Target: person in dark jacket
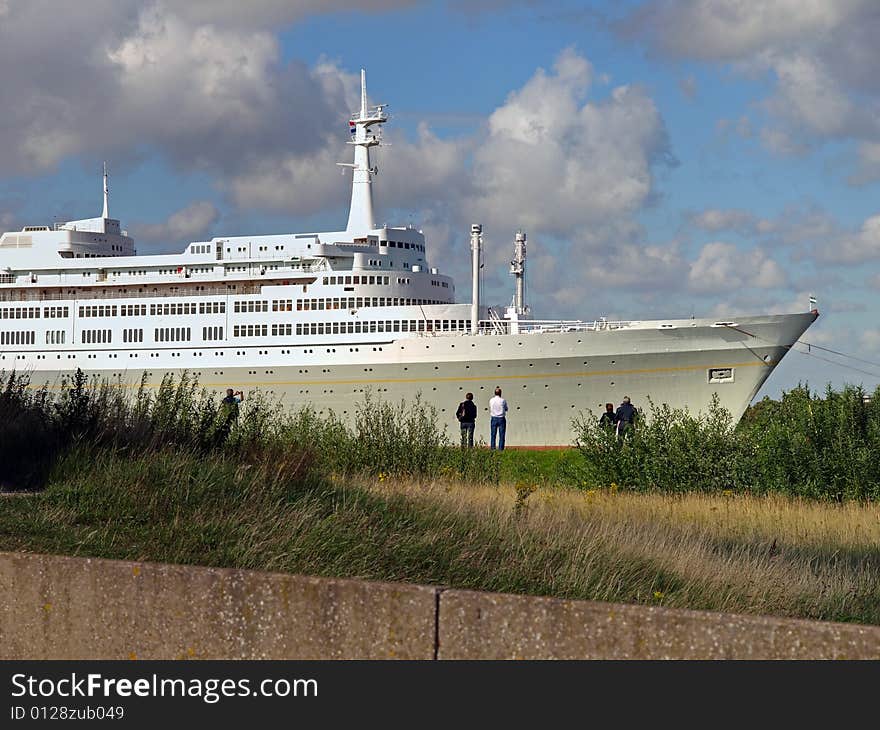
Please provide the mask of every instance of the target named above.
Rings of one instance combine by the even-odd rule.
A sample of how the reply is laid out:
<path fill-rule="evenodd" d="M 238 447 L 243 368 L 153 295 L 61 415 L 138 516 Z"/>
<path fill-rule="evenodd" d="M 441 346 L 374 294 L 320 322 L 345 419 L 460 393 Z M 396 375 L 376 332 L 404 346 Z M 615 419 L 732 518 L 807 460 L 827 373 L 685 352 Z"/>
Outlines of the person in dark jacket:
<path fill-rule="evenodd" d="M 462 448 L 472 448 L 475 428 L 475 421 L 477 414 L 477 408 L 473 401 L 473 393 L 467 392 L 464 400 L 460 403 L 456 413 L 456 416 L 460 423 L 461 433 L 461 444 Z"/>
<path fill-rule="evenodd" d="M 616 426 L 618 438 L 623 438 L 633 427 L 635 423 L 637 415 L 636 409 L 631 403 L 629 396 L 624 396 L 623 400 L 616 412 Z"/>
<path fill-rule="evenodd" d="M 614 408 L 613 403 L 606 403 L 605 405 L 606 409 L 599 419 L 599 426 L 609 429 L 613 429 L 617 422 L 617 417 Z"/>

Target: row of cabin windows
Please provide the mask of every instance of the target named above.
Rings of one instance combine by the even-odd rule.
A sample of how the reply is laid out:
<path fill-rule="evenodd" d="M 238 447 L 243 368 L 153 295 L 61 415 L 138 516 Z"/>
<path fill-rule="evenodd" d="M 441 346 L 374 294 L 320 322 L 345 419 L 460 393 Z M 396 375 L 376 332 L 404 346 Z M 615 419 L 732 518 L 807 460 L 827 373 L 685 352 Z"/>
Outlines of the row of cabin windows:
<path fill-rule="evenodd" d="M 410 249 L 424 252 L 425 249 L 424 245 L 406 242 L 384 241 L 379 242 L 380 247 L 384 247 Z"/>
<path fill-rule="evenodd" d="M 418 332 L 465 331 L 469 330 L 469 320 L 420 320 L 359 321 L 316 323 L 296 323 L 295 335 L 351 334 L 394 332 Z"/>
<path fill-rule="evenodd" d="M 5 307 L 0 309 L 0 319 L 15 319 L 36 318 L 40 318 L 41 312 L 39 307 Z"/>
<path fill-rule="evenodd" d="M 197 302 L 191 302 L 179 303 L 173 302 L 172 303 L 150 304 L 150 315 L 193 315 L 197 313 Z"/>
<path fill-rule="evenodd" d="M 26 345 L 35 343 L 35 331 L 15 331 L 13 332 L 4 332 L 0 333 L 0 344 L 5 345 Z"/>
<path fill-rule="evenodd" d="M 149 305 L 149 315 L 188 315 L 218 313 L 225 313 L 226 302 L 183 302 L 185 303 L 172 302 Z M 117 309 L 116 305 L 79 306 L 79 317 L 110 317 L 117 316 L 117 310 L 121 316 L 147 316 L 147 304 L 132 304 L 130 305 L 122 305 Z M 60 312 L 50 316 L 67 316 L 68 307 L 54 307 L 45 309 L 47 317 L 49 309 Z M 267 311 L 265 307 L 261 311 Z M 39 317 L 39 311 L 35 316 Z M 62 308 L 64 313 L 60 314 Z"/>
<path fill-rule="evenodd" d="M 94 306 L 79 306 L 79 318 L 92 317 L 104 317 L 117 316 L 117 305 L 98 305 Z"/>
<path fill-rule="evenodd" d="M 91 344 L 108 343 L 112 342 L 112 331 L 108 329 L 101 330 L 83 330 L 81 333 L 81 342 L 84 344 Z"/>
<path fill-rule="evenodd" d="M 234 313 L 251 313 L 268 312 L 269 300 L 254 300 L 250 301 L 238 301 L 234 302 Z"/>
<path fill-rule="evenodd" d="M 264 324 L 260 325 L 252 325 L 235 325 L 233 329 L 233 337 L 264 337 L 268 335 L 268 325 Z"/>
<path fill-rule="evenodd" d="M 437 280 L 432 280 L 431 283 L 432 286 L 440 287 L 445 288 L 449 288 L 449 284 L 450 283 Z"/>
<path fill-rule="evenodd" d="M 419 332 L 468 331 L 469 320 L 422 320 L 402 320 L 311 323 L 296 323 L 295 335 L 355 334 L 393 332 Z M 154 333 L 154 342 L 189 342 L 191 338 L 191 328 L 155 328 Z M 0 345 L 31 345 L 35 343 L 35 333 L 31 330 L 30 331 L 0 332 Z M 233 337 L 265 337 L 269 335 L 269 327 L 265 324 L 259 325 L 234 325 Z M 103 344 L 112 342 L 112 331 L 107 329 L 97 330 L 82 330 L 81 338 L 82 344 Z M 143 343 L 143 329 L 123 329 L 123 343 Z M 224 327 L 203 327 L 203 341 L 222 340 L 224 336 Z M 271 336 L 289 336 L 294 334 L 294 326 L 289 323 L 271 325 Z M 64 330 L 46 331 L 46 344 L 65 344 L 66 334 Z"/>
<path fill-rule="evenodd" d="M 324 282 L 327 285 L 390 285 L 390 276 L 376 275 L 340 275 L 325 277 Z"/>
<path fill-rule="evenodd" d="M 169 342 L 190 341 L 191 337 L 191 328 L 177 327 L 175 328 L 156 328 L 154 335 L 154 342 Z"/>
<path fill-rule="evenodd" d="M 43 316 L 46 318 L 65 318 L 69 316 L 69 306 L 52 306 L 50 307 L 44 307 L 43 312 Z"/>
<path fill-rule="evenodd" d="M 341 298 L 321 298 L 296 300 L 296 310 L 301 311 L 339 309 L 358 309 L 362 307 L 379 306 L 404 306 L 438 304 L 445 303 L 439 300 L 390 297 L 345 297 Z"/>
<path fill-rule="evenodd" d="M 192 245 L 192 252 L 198 254 L 211 253 L 211 245 Z"/>

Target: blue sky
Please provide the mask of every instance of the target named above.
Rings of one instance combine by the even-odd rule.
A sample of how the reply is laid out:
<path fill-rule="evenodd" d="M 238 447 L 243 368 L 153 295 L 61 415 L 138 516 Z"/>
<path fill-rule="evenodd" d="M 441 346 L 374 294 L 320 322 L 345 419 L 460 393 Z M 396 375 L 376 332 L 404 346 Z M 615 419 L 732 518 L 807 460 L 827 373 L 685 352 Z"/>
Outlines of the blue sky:
<path fill-rule="evenodd" d="M 346 222 L 349 179 L 332 163 L 348 160 L 346 118 L 357 102 L 358 69 L 366 67 L 371 101 L 390 103 L 389 147 L 377 151 L 376 203 L 380 221 L 423 226 L 433 263 L 457 278 L 460 292 L 467 292 L 469 224 L 484 223 L 489 303 L 507 304 L 513 289 L 507 270 L 515 230 L 525 228 L 530 242 L 529 300 L 539 318 L 664 318 L 805 310 L 813 293 L 823 314 L 803 339 L 877 364 L 840 358 L 822 350 L 788 355 L 761 392 L 775 396 L 805 379 L 815 387 L 854 381 L 872 389 L 880 382 L 880 327 L 875 316 L 880 286 L 880 81 L 875 76 L 880 18 L 869 0 L 632 0 L 628 2 L 344 0 L 191 0 L 186 3 L 122 0 L 0 0 L 0 225 L 4 229 L 99 212 L 101 161 L 111 164 L 111 211 L 134 233 L 141 252 L 165 252 L 216 235 L 334 229 Z"/>

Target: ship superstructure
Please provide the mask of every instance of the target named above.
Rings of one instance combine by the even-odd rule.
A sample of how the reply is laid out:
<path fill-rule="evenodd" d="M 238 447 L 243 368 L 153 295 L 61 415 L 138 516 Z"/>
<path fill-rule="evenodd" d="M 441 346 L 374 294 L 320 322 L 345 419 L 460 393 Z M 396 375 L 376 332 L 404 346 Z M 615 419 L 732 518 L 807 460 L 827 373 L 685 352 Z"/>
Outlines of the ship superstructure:
<path fill-rule="evenodd" d="M 292 406 L 311 404 L 318 410 L 352 418 L 356 402 L 368 390 L 390 400 L 411 399 L 418 393 L 437 408 L 452 430 L 458 427 L 452 415 L 465 391 L 472 391 L 482 413 L 477 422 L 488 434 L 487 400 L 499 385 L 510 403 L 509 445 L 565 445 L 572 442 L 572 416 L 629 394 L 637 404 L 650 399 L 700 412 L 714 395 L 738 418 L 774 367 L 815 318 L 816 312 L 717 320 L 616 321 L 534 321 L 524 300 L 525 234 L 517 232 L 511 272 L 517 281 L 513 304 L 502 314 L 480 304 L 481 228 L 472 226 L 472 302 L 457 304 L 453 280 L 430 265 L 424 234 L 414 226 L 377 226 L 373 211 L 370 149 L 381 143 L 381 127 L 388 119 L 385 105 L 369 107 L 363 71 L 360 109 L 350 117 L 350 143 L 354 148 L 353 176 L 349 218 L 345 231 L 225 237 L 190 243 L 180 255 L 138 255 L 131 237 L 109 213 L 108 175 L 104 170 L 102 216 L 47 226 L 30 226 L 0 236 L 0 369 L 30 372 L 31 383 L 56 385 L 76 369 L 128 385 L 159 382 L 166 373 L 190 372 L 207 388 L 263 389 Z"/>

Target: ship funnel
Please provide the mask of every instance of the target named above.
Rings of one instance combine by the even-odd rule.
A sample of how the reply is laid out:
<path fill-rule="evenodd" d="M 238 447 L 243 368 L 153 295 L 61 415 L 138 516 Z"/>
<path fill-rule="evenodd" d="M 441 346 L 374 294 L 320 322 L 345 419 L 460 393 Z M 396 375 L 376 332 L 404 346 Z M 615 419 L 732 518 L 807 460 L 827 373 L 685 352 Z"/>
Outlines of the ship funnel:
<path fill-rule="evenodd" d="M 514 312 L 518 315 L 522 315 L 527 314 L 528 308 L 525 304 L 524 294 L 525 290 L 526 239 L 526 234 L 520 230 L 515 235 L 514 252 L 514 256 L 510 266 L 510 272 L 515 278 Z"/>
<path fill-rule="evenodd" d="M 482 228 L 481 224 L 472 224 L 470 242 L 472 254 L 472 296 L 471 319 L 471 334 L 478 335 L 479 325 L 480 285 L 480 274 L 482 243 Z"/>

